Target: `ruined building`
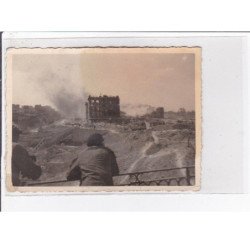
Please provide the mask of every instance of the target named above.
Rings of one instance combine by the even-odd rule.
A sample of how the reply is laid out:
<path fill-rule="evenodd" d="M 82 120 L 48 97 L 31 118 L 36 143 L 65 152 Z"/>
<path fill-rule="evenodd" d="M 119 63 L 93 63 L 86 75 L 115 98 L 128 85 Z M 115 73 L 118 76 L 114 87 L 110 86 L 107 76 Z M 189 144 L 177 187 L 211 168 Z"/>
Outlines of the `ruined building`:
<path fill-rule="evenodd" d="M 120 118 L 120 101 L 119 96 L 108 96 L 104 95 L 104 96 L 95 97 L 93 96 L 89 96 L 88 98 L 88 102 L 85 103 L 86 111 L 86 119 L 89 121 L 94 121 L 92 122 L 101 121 L 114 121 Z"/>
<path fill-rule="evenodd" d="M 38 128 L 44 125 L 47 125 L 52 123 L 60 119 L 62 117 L 59 113 L 49 106 L 36 105 L 34 106 L 25 105 L 21 106 L 17 104 L 13 104 L 12 107 L 12 115 L 13 123 L 17 125 L 21 130 L 25 130 L 34 128 Z"/>
<path fill-rule="evenodd" d="M 155 118 L 164 118 L 164 108 L 162 107 L 157 107 L 159 108 L 155 108 L 157 109 L 151 113 L 150 116 L 150 117 Z"/>

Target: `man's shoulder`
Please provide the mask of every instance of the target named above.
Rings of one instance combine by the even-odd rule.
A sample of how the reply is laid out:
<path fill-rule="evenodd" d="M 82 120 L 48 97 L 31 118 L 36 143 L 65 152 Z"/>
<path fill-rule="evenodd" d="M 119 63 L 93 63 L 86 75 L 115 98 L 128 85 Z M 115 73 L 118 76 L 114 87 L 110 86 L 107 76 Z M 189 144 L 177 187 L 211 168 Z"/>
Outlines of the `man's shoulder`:
<path fill-rule="evenodd" d="M 90 152 L 103 153 L 113 153 L 111 154 L 115 153 L 109 148 L 104 146 L 100 147 L 94 146 L 93 147 L 89 147 L 86 151 L 86 152 Z"/>
<path fill-rule="evenodd" d="M 111 152 L 113 152 L 111 149 L 105 146 L 106 147 L 103 147 L 106 151 Z"/>
<path fill-rule="evenodd" d="M 105 154 L 110 154 L 114 155 L 114 153 L 110 148 L 103 146 L 104 147 L 90 146 L 92 147 L 88 147 L 88 148 L 81 151 L 80 151 L 78 155 L 81 156 L 88 155 Z"/>
<path fill-rule="evenodd" d="M 114 151 L 107 147 L 104 147 L 104 150 L 110 155 L 111 155 L 115 156 Z"/>
<path fill-rule="evenodd" d="M 12 143 L 12 149 L 13 151 L 24 152 L 26 153 L 27 151 L 23 146 L 17 143 Z"/>
<path fill-rule="evenodd" d="M 87 148 L 86 148 L 80 151 L 79 150 L 78 156 L 89 155 L 103 153 L 107 152 L 107 150 L 105 148 L 101 147 L 92 146 Z"/>

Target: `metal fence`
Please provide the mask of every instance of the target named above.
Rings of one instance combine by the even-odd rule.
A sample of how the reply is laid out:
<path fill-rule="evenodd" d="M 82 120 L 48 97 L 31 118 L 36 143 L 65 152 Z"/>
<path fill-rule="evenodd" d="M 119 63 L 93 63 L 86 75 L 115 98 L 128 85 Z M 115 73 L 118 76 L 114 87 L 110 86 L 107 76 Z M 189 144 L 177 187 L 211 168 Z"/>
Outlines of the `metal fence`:
<path fill-rule="evenodd" d="M 135 172 L 129 173 L 125 173 L 117 175 L 118 178 L 127 176 L 127 181 L 124 182 L 126 183 L 121 184 L 120 185 L 118 181 L 118 186 L 157 186 L 161 185 L 172 186 L 187 186 L 194 185 L 195 179 L 195 170 L 194 166 L 190 166 L 192 167 L 179 168 L 165 169 L 154 170 Z"/>
<path fill-rule="evenodd" d="M 194 165 L 189 167 L 180 168 L 162 169 L 145 171 L 141 171 L 129 173 L 122 173 L 118 175 L 114 176 L 114 185 L 117 186 L 161 186 L 159 185 L 166 186 L 189 186 L 194 185 L 195 181 L 195 169 Z M 65 186 L 73 181 L 63 180 L 54 180 L 56 181 L 38 182 L 31 182 L 25 184 L 31 186 Z"/>

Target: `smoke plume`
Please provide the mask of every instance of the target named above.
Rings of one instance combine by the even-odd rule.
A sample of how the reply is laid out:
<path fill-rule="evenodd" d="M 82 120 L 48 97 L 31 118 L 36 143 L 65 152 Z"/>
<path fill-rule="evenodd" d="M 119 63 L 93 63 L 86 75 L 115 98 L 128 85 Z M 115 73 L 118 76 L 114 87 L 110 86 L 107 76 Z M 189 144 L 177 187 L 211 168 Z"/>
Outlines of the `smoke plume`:
<path fill-rule="evenodd" d="M 61 89 L 56 92 L 58 93 L 48 95 L 48 97 L 50 101 L 61 114 L 67 118 L 85 118 L 85 101 L 87 100 L 87 96 L 84 91 L 84 89 L 83 89 L 78 93 L 71 92 L 65 89 Z"/>
<path fill-rule="evenodd" d="M 155 108 L 149 105 L 139 104 L 121 104 L 121 111 L 125 112 L 127 115 L 134 116 L 139 116 L 151 113 L 152 112 L 156 109 Z"/>
<path fill-rule="evenodd" d="M 50 71 L 45 72 L 41 76 L 39 80 L 40 84 L 39 86 L 44 96 L 53 107 L 58 111 L 66 118 L 78 118 L 85 119 L 85 102 L 87 101 L 88 95 L 84 88 L 84 83 L 78 81 L 74 78 L 74 74 L 69 71 L 63 72 L 56 72 Z"/>

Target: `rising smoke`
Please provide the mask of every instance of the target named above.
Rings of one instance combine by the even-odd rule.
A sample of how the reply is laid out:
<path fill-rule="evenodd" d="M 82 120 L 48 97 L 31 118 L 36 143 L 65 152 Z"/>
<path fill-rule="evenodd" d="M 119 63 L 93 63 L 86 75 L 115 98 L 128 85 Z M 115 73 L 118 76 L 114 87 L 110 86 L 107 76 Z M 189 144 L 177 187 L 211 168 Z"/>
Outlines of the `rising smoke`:
<path fill-rule="evenodd" d="M 139 104 L 121 104 L 121 111 L 125 112 L 127 115 L 134 116 L 139 116 L 151 113 L 155 110 L 155 108 L 149 105 Z"/>
<path fill-rule="evenodd" d="M 78 118 L 85 119 L 85 102 L 87 101 L 88 95 L 85 90 L 82 83 L 78 81 L 74 81 L 70 75 L 70 72 L 60 72 L 60 74 L 57 72 L 52 72 L 51 71 L 43 73 L 39 79 L 40 84 L 40 88 L 48 102 L 58 111 L 66 118 Z"/>
<path fill-rule="evenodd" d="M 69 118 L 85 118 L 85 101 L 87 100 L 87 96 L 85 93 L 84 89 L 83 89 L 77 93 L 73 92 L 70 92 L 69 90 L 62 88 L 57 91 L 57 93 L 48 95 L 50 102 L 52 102 L 55 107 L 64 117 Z"/>

